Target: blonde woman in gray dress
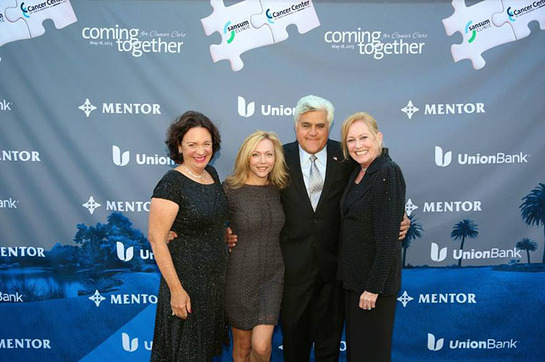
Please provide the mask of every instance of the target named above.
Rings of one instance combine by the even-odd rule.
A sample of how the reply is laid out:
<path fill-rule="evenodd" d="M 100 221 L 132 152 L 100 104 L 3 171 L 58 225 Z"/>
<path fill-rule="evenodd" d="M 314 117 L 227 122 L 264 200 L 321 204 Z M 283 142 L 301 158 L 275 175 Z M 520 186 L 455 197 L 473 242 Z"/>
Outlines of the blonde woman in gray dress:
<path fill-rule="evenodd" d="M 235 247 L 231 250 L 228 262 L 225 292 L 226 315 L 231 326 L 233 339 L 233 361 L 270 361 L 273 330 L 278 320 L 283 287 L 284 266 L 279 241 L 280 232 L 284 224 L 284 215 L 280 198 L 280 191 L 287 186 L 288 179 L 282 146 L 277 136 L 273 132 L 256 131 L 245 139 L 237 155 L 233 174 L 225 180 L 224 185 L 229 205 L 230 215 L 230 230 L 239 237 Z"/>

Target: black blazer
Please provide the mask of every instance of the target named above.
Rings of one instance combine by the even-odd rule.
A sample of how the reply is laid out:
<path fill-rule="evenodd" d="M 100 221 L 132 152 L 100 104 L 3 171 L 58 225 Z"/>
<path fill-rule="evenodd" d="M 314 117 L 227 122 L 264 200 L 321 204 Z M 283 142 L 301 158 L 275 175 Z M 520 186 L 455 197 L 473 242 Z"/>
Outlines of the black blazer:
<path fill-rule="evenodd" d="M 297 142 L 284 145 L 285 158 L 290 173 L 291 181 L 288 187 L 282 191 L 281 198 L 286 221 L 280 236 L 280 240 L 285 267 L 285 284 L 295 286 L 314 280 L 319 274 L 324 282 L 332 282 L 336 280 L 340 229 L 340 219 L 339 202 L 354 165 L 352 161 L 344 160 L 339 141 L 327 140 L 327 164 L 324 185 L 316 211 L 313 210 L 304 182 L 300 164 L 299 147 Z"/>
<path fill-rule="evenodd" d="M 350 177 L 349 184 L 341 199 L 342 226 L 338 277 L 343 283 L 344 288 L 359 293 L 366 291 L 386 295 L 393 295 L 399 291 L 401 282 L 401 244 L 398 239 L 399 233 L 399 226 L 403 216 L 405 199 L 405 182 L 399 166 L 390 159 L 387 149 L 384 149 L 382 155 L 376 158 L 369 167 L 359 184 L 353 183 L 360 169 L 356 168 Z"/>

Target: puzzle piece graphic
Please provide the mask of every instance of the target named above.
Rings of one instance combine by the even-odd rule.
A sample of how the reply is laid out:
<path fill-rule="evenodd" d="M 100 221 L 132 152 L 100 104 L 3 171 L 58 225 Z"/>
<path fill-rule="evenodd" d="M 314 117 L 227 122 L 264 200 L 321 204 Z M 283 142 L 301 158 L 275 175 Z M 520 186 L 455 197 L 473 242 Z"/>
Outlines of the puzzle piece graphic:
<path fill-rule="evenodd" d="M 497 27 L 507 23 L 512 27 L 517 39 L 521 39 L 530 35 L 530 30 L 528 27 L 528 23 L 532 21 L 538 21 L 540 25 L 540 30 L 545 30 L 545 1 L 525 0 L 527 1 L 517 0 L 503 0 L 503 10 L 501 13 L 493 14 L 492 17 L 493 22 Z"/>
<path fill-rule="evenodd" d="M 4 10 L 9 6 L 16 6 L 16 1 L 0 1 L 0 46 L 10 42 L 31 38 L 29 30 L 26 23 L 22 20 L 18 20 L 14 22 L 9 21 L 5 15 Z"/>
<path fill-rule="evenodd" d="M 275 43 L 283 41 L 287 39 L 289 35 L 285 28 L 292 24 L 296 25 L 300 34 L 305 33 L 319 26 L 320 23 L 311 0 L 301 1 L 261 0 L 263 11 L 261 14 L 252 16 L 251 21 L 253 26 L 260 28 L 265 25 L 270 27 Z"/>
<path fill-rule="evenodd" d="M 73 10 L 69 0 L 57 0 L 53 1 L 35 0 L 18 0 L 15 8 L 9 8 L 5 11 L 8 21 L 12 22 L 16 22 L 21 19 L 25 22 L 32 37 L 37 37 L 45 34 L 45 29 L 42 24 L 44 20 L 51 19 L 54 23 L 57 29 L 63 28 L 77 21 L 77 18 Z"/>
<path fill-rule="evenodd" d="M 497 0 L 485 0 L 467 8 L 464 0 L 453 0 L 452 5 L 455 11 L 451 17 L 442 20 L 446 33 L 450 36 L 458 31 L 462 34 L 463 40 L 461 44 L 455 44 L 451 46 L 451 52 L 455 62 L 464 59 L 470 59 L 474 69 L 481 69 L 486 63 L 482 57 L 482 53 L 494 47 L 517 40 L 512 28 L 507 24 L 500 26 L 495 26 L 492 22 L 492 14 L 503 12 L 503 7 L 501 1 Z"/>
<path fill-rule="evenodd" d="M 210 51 L 214 62 L 224 59 L 230 60 L 232 71 L 239 71 L 244 65 L 240 57 L 243 52 L 256 48 L 280 42 L 288 38 L 286 27 L 291 24 L 295 24 L 300 33 L 305 33 L 320 25 L 318 18 L 311 0 L 296 1 L 278 0 L 246 0 L 225 8 L 223 0 L 209 0 L 214 11 L 211 15 L 200 20 L 207 36 L 217 31 L 222 35 L 222 43 L 210 45 Z"/>
<path fill-rule="evenodd" d="M 211 0 L 210 2 L 214 12 L 209 16 L 201 20 L 205 33 L 208 36 L 217 31 L 222 35 L 222 42 L 219 44 L 214 44 L 210 46 L 210 52 L 214 62 L 225 59 L 230 61 L 232 70 L 235 71 L 241 70 L 244 65 L 239 55 L 249 50 L 274 43 L 271 31 L 268 27 L 263 27 L 258 29 L 253 27 L 250 22 L 251 16 L 262 12 L 260 1 L 250 0 L 242 1 L 229 7 L 224 6 L 223 0 Z"/>

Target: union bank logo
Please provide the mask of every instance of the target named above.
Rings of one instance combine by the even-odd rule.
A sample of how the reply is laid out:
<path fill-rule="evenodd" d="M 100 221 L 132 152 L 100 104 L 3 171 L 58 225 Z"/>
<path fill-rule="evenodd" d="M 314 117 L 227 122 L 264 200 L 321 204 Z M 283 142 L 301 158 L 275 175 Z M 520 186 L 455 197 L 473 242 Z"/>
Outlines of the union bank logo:
<path fill-rule="evenodd" d="M 137 165 L 151 165 L 162 166 L 166 165 L 175 166 L 176 164 L 173 160 L 165 156 L 161 156 L 157 154 L 150 155 L 145 153 L 136 153 L 134 161 Z M 117 166 L 122 167 L 126 166 L 130 163 L 131 159 L 131 150 L 122 150 L 118 145 L 112 145 L 112 162 Z"/>
<path fill-rule="evenodd" d="M 279 105 L 263 104 L 258 108 L 260 116 L 293 116 L 295 109 L 294 107 Z M 254 115 L 256 111 L 256 101 L 247 101 L 243 96 L 238 96 L 237 106 L 238 114 L 242 117 L 248 118 Z"/>
<path fill-rule="evenodd" d="M 160 104 L 152 103 L 135 103 L 122 102 L 124 103 L 116 102 L 102 102 L 101 107 L 96 106 L 87 98 L 78 108 L 85 113 L 86 118 L 90 117 L 93 111 L 100 109 L 100 113 L 107 115 L 161 115 L 161 109 Z"/>
<path fill-rule="evenodd" d="M 444 168 L 451 165 L 453 161 L 457 161 L 457 164 L 461 166 L 486 165 L 500 165 L 523 164 L 528 163 L 531 155 L 523 152 L 513 153 L 498 152 L 485 154 L 480 152 L 476 153 L 470 153 L 462 152 L 457 154 L 454 158 L 452 150 L 445 151 L 441 146 L 435 146 L 434 159 L 436 166 Z"/>

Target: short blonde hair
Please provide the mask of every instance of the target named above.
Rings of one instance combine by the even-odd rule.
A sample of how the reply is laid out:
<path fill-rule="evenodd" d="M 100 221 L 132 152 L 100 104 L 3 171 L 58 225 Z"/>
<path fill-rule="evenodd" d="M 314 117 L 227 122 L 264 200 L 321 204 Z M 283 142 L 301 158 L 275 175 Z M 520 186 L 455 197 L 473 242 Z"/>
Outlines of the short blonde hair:
<path fill-rule="evenodd" d="M 225 179 L 230 188 L 236 189 L 242 187 L 248 179 L 250 171 L 250 160 L 251 156 L 258 144 L 263 140 L 269 140 L 273 143 L 275 162 L 271 171 L 268 176 L 269 182 L 279 189 L 283 189 L 287 187 L 289 179 L 282 146 L 280 141 L 275 133 L 258 130 L 250 135 L 245 139 L 238 152 L 235 162 L 233 174 Z"/>
<path fill-rule="evenodd" d="M 355 122 L 360 121 L 364 122 L 375 139 L 378 144 L 378 155 L 382 154 L 382 142 L 378 142 L 378 134 L 379 132 L 377 122 L 369 113 L 365 112 L 358 112 L 349 116 L 343 123 L 341 129 L 341 135 L 342 139 L 341 142 L 343 154 L 346 160 L 350 157 L 348 151 L 347 140 L 348 130 Z"/>

